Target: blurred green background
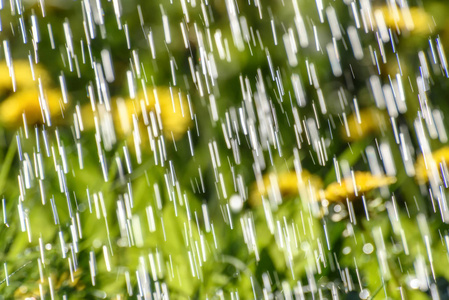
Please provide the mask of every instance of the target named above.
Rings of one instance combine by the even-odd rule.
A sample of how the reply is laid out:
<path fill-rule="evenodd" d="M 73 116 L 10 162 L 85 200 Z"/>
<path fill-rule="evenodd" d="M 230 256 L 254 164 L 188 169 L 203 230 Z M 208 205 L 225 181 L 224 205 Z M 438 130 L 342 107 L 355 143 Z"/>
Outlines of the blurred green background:
<path fill-rule="evenodd" d="M 52 299 L 253 299 L 449 299 L 447 164 L 449 157 L 446 130 L 448 75 L 445 49 L 449 49 L 448 20 L 449 5 L 444 1 L 298 1 L 119 1 L 46 1 L 1 1 L 0 90 L 0 187 L 2 198 L 0 230 L 1 296 L 6 299 L 43 298 Z"/>

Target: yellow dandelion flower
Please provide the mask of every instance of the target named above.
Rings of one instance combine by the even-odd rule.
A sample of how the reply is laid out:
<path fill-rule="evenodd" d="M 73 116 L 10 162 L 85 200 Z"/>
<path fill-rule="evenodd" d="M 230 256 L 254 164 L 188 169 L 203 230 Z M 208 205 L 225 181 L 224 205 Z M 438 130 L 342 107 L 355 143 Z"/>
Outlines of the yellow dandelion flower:
<path fill-rule="evenodd" d="M 373 108 L 369 108 L 360 110 L 358 116 L 356 113 L 352 114 L 347 117 L 347 127 L 343 126 L 341 129 L 341 134 L 345 140 L 351 142 L 356 141 L 368 135 L 379 131 L 385 125 L 386 119 L 385 114 L 377 109 Z"/>
<path fill-rule="evenodd" d="M 0 103 L 0 121 L 3 126 L 10 128 L 19 127 L 23 122 L 22 114 L 25 112 L 26 120 L 29 125 L 43 122 L 43 112 L 40 102 L 47 107 L 51 116 L 57 116 L 61 114 L 60 100 L 61 96 L 59 91 L 54 89 L 50 89 L 45 92 L 44 95 L 45 100 L 39 100 L 39 93 L 37 89 L 25 89 L 12 93 L 10 96 Z"/>
<path fill-rule="evenodd" d="M 185 98 L 185 95 L 181 95 L 177 90 L 173 88 L 171 93 L 169 87 L 157 87 L 154 91 L 150 89 L 138 93 L 135 99 L 124 99 L 120 98 L 114 99 L 116 106 L 112 109 L 116 109 L 113 113 L 113 117 L 116 129 L 119 136 L 131 136 L 134 127 L 133 122 L 133 116 L 139 119 L 138 124 L 142 136 L 148 136 L 146 126 L 150 125 L 154 132 L 159 135 L 161 130 L 164 135 L 170 139 L 178 139 L 184 135 L 191 123 L 190 111 L 188 103 Z M 91 104 L 87 104 L 82 108 L 83 122 L 85 128 L 93 128 L 94 125 L 92 108 Z"/>
<path fill-rule="evenodd" d="M 396 182 L 396 178 L 387 176 L 377 176 L 373 175 L 369 172 L 363 172 L 359 171 L 354 173 L 354 180 L 351 178 L 343 179 L 341 183 L 334 182 L 327 186 L 324 192 L 325 199 L 329 201 L 344 201 L 347 197 L 349 200 L 353 200 L 362 194 L 368 192 L 377 188 L 385 186 L 390 185 Z"/>
<path fill-rule="evenodd" d="M 174 139 L 179 139 L 187 130 L 191 122 L 189 106 L 184 96 L 178 93 L 177 89 L 172 89 L 172 93 L 168 87 L 159 87 L 154 90 L 148 89 L 144 93 L 143 91 L 137 94 L 136 100 L 138 101 L 134 106 L 139 114 L 146 108 L 146 113 L 151 115 L 152 111 L 157 120 L 159 112 L 162 125 L 162 131 L 166 136 L 171 138 L 172 134 L 173 134 Z M 149 121 L 151 122 L 151 116 Z"/>
<path fill-rule="evenodd" d="M 0 65 L 0 92 L 11 91 L 13 88 L 13 77 L 16 85 L 16 90 L 28 89 L 35 88 L 38 84 L 38 78 L 40 78 L 43 85 L 46 86 L 51 83 L 50 76 L 44 68 L 39 65 L 34 65 L 32 69 L 28 60 L 14 60 L 12 66 L 13 74 L 11 74 L 11 69 L 4 63 Z"/>
<path fill-rule="evenodd" d="M 449 146 L 445 146 L 435 151 L 430 154 L 426 155 L 424 160 L 424 156 L 420 156 L 417 160 L 415 165 L 415 169 L 416 179 L 420 182 L 428 182 L 430 178 L 434 172 L 435 169 L 437 173 L 441 164 L 447 164 L 449 161 Z"/>
<path fill-rule="evenodd" d="M 312 174 L 306 170 L 303 170 L 299 179 L 295 171 L 284 172 L 279 174 L 270 173 L 264 176 L 263 181 L 261 186 L 259 186 L 255 183 L 252 189 L 252 192 L 249 201 L 254 206 L 260 205 L 262 202 L 262 196 L 266 196 L 272 192 L 277 193 L 278 191 L 281 197 L 295 195 L 299 194 L 299 188 L 304 187 L 311 187 L 313 193 L 316 195 L 323 185 L 320 177 Z"/>
<path fill-rule="evenodd" d="M 419 7 L 408 7 L 404 6 L 402 8 L 395 4 L 391 5 L 384 5 L 376 10 L 382 14 L 384 19 L 385 25 L 393 29 L 404 31 L 404 30 L 420 34 L 425 34 L 430 33 L 434 25 L 431 17 L 423 8 Z"/>
<path fill-rule="evenodd" d="M 10 68 L 5 64 L 0 64 L 0 97 L 5 98 L 0 104 L 0 123 L 7 128 L 12 128 L 17 127 L 24 123 L 22 115 L 25 113 L 26 119 L 28 124 L 34 124 L 43 122 L 44 118 L 44 114 L 48 108 L 49 117 L 56 116 L 61 113 L 60 102 L 60 93 L 54 89 L 47 89 L 51 82 L 50 76 L 46 70 L 39 65 L 31 66 L 28 60 L 14 60 Z M 39 78 L 44 88 L 44 99 L 40 99 L 38 80 Z M 15 82 L 15 91 L 13 91 L 13 82 Z"/>

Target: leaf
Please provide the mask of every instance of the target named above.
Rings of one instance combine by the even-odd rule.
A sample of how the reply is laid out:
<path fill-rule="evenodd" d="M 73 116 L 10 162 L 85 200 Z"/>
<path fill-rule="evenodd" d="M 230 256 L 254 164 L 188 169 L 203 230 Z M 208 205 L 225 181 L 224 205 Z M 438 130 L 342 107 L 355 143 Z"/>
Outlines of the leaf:
<path fill-rule="evenodd" d="M 0 173 L 0 193 L 3 193 L 4 189 L 7 179 L 14 157 L 17 146 L 16 142 L 11 142 L 6 155 L 2 163 L 2 165 Z"/>
<path fill-rule="evenodd" d="M 366 148 L 372 140 L 372 138 L 368 137 L 353 143 L 348 143 L 348 147 L 343 151 L 343 153 L 338 156 L 338 162 L 345 161 L 351 166 L 352 166 L 359 160 Z M 327 185 L 336 180 L 336 176 L 334 166 L 326 175 L 324 180 L 324 184 Z"/>

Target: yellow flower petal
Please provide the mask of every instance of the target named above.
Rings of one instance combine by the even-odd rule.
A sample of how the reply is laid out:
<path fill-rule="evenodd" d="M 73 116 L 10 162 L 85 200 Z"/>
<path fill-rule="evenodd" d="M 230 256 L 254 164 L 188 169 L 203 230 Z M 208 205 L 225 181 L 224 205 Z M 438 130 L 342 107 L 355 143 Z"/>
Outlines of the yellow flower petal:
<path fill-rule="evenodd" d="M 263 177 L 263 185 L 259 189 L 256 183 L 253 187 L 250 198 L 250 203 L 254 206 L 261 205 L 261 196 L 267 196 L 270 191 L 275 191 L 279 190 L 281 196 L 286 196 L 295 195 L 299 194 L 299 188 L 302 187 L 308 187 L 308 186 L 312 187 L 314 193 L 318 193 L 318 190 L 322 188 L 323 185 L 320 177 L 312 174 L 307 171 L 308 170 L 303 170 L 301 174 L 301 178 L 298 178 L 296 172 L 292 171 L 288 172 L 284 172 L 277 175 L 273 173 L 268 174 Z"/>
<path fill-rule="evenodd" d="M 11 94 L 10 96 L 0 103 L 0 121 L 3 126 L 10 128 L 19 127 L 23 122 L 22 114 L 25 113 L 28 125 L 36 124 L 44 122 L 41 107 L 39 101 L 39 93 L 37 89 L 28 89 L 26 90 L 22 90 Z M 45 97 L 50 113 L 50 117 L 57 116 L 61 113 L 60 102 L 61 96 L 58 90 L 50 89 L 45 92 Z"/>
<path fill-rule="evenodd" d="M 350 201 L 356 198 L 356 190 L 359 197 L 362 194 L 383 186 L 390 185 L 397 181 L 395 177 L 381 176 L 375 176 L 368 172 L 354 172 L 355 189 L 352 179 L 353 178 L 343 179 L 341 183 L 335 182 L 331 183 L 325 190 L 325 198 L 329 201 L 344 201 L 347 197 Z"/>
<path fill-rule="evenodd" d="M 184 96 L 179 96 L 177 89 L 172 89 L 173 98 L 169 88 L 165 87 L 158 87 L 154 90 L 148 89 L 144 92 L 142 91 L 138 93 L 135 100 L 129 99 L 123 101 L 117 100 L 118 113 L 114 116 L 116 125 L 120 125 L 117 127 L 119 134 L 129 135 L 133 127 L 132 122 L 133 114 L 138 117 L 144 119 L 142 114 L 144 109 L 150 123 L 151 121 L 150 113 L 154 116 L 154 121 L 159 127 L 159 115 L 162 126 L 162 130 L 165 136 L 171 139 L 173 134 L 174 139 L 179 139 L 187 130 L 191 123 L 190 112 L 188 104 Z"/>
<path fill-rule="evenodd" d="M 429 182 L 429 175 L 432 174 L 432 169 L 438 170 L 441 163 L 447 164 L 449 161 L 449 146 L 445 146 L 437 150 L 426 156 L 426 158 L 424 161 L 424 156 L 420 156 L 417 160 L 415 167 L 416 179 L 421 182 Z"/>
<path fill-rule="evenodd" d="M 434 26 L 431 16 L 422 8 L 418 7 L 408 7 L 404 6 L 402 8 L 395 4 L 387 6 L 385 5 L 376 10 L 379 11 L 383 14 L 385 25 L 393 29 L 396 29 L 402 31 L 406 30 L 412 32 L 420 34 L 426 34 L 431 32 L 431 30 Z"/>
<path fill-rule="evenodd" d="M 345 140 L 351 142 L 356 141 L 372 133 L 378 132 L 381 127 L 385 125 L 386 119 L 385 114 L 377 109 L 373 108 L 368 108 L 359 111 L 359 119 L 355 113 L 347 117 L 347 124 L 349 132 L 349 136 L 345 126 L 341 127 L 341 134 Z"/>
<path fill-rule="evenodd" d="M 184 95 L 180 97 L 177 89 L 172 88 L 173 98 L 168 87 L 158 87 L 154 90 L 148 89 L 144 92 L 142 91 L 137 94 L 135 99 L 129 99 L 117 98 L 113 99 L 112 112 L 106 112 L 104 105 L 97 105 L 95 114 L 101 123 L 102 118 L 112 118 L 114 125 L 116 134 L 121 140 L 126 139 L 129 145 L 135 145 L 134 127 L 137 125 L 140 138 L 138 142 L 144 149 L 148 149 L 149 131 L 153 135 L 159 136 L 163 134 L 168 140 L 177 139 L 181 138 L 187 131 L 192 122 L 191 119 L 189 105 Z M 84 128 L 88 130 L 94 128 L 94 113 L 91 103 L 84 105 L 81 109 Z M 130 148 L 135 150 L 135 146 Z M 136 119 L 136 123 L 132 119 Z M 157 95 L 157 102 L 155 95 Z"/>
<path fill-rule="evenodd" d="M 172 89 L 173 93 L 173 98 L 169 88 L 165 87 L 160 87 L 155 90 L 155 93 L 151 90 L 147 90 L 147 98 L 145 98 L 145 94 L 142 92 L 138 94 L 138 99 L 146 101 L 148 98 L 148 103 L 147 107 L 155 111 L 157 113 L 159 109 L 163 127 L 163 131 L 166 136 L 171 138 L 172 132 L 175 139 L 179 139 L 187 130 L 191 123 L 189 106 L 184 96 L 180 95 L 176 89 Z M 156 99 L 155 94 L 157 95 L 157 102 Z"/>
<path fill-rule="evenodd" d="M 40 78 L 43 85 L 46 86 L 51 82 L 50 77 L 48 73 L 44 68 L 39 65 L 34 65 L 32 70 L 29 61 L 25 60 L 14 60 L 13 63 L 14 77 L 16 85 L 16 91 L 24 89 L 28 89 L 35 88 L 38 84 L 38 78 Z M 13 88 L 12 79 L 10 71 L 5 62 L 0 65 L 0 91 L 11 91 Z M 32 76 L 34 71 L 34 77 Z"/>

